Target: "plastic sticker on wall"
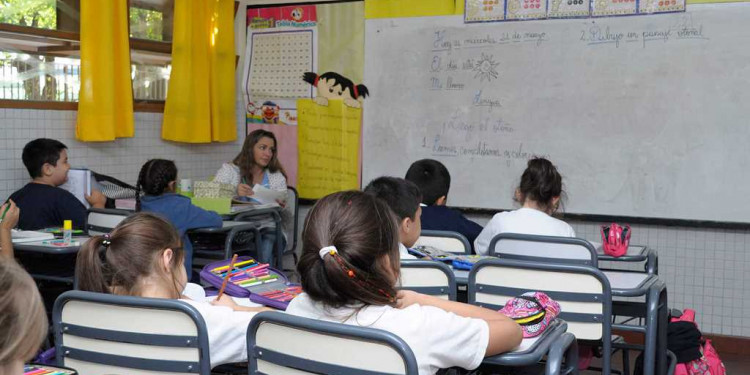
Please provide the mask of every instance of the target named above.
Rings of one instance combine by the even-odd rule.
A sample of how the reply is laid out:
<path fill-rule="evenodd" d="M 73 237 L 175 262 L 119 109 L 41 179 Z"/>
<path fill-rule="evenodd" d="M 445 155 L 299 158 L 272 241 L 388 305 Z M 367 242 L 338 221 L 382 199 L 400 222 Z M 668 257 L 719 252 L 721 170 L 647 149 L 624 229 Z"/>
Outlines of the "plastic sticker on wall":
<path fill-rule="evenodd" d="M 465 0 L 465 22 L 469 23 L 472 22 L 483 22 L 500 21 L 505 19 L 505 0 Z"/>

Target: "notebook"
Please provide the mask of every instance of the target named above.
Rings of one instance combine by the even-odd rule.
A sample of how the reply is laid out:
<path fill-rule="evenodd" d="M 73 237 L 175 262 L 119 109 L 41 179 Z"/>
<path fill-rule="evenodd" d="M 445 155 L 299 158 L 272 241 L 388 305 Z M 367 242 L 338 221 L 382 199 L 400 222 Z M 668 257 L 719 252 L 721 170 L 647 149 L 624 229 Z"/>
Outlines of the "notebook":
<path fill-rule="evenodd" d="M 12 229 L 11 233 L 12 243 L 22 243 L 39 241 L 50 240 L 54 239 L 54 235 L 52 233 L 48 233 L 35 231 L 25 231 Z"/>
<path fill-rule="evenodd" d="M 92 175 L 90 170 L 86 169 L 70 169 L 68 172 L 68 179 L 64 184 L 59 186 L 60 187 L 70 192 L 88 209 L 90 205 L 84 196 L 91 194 Z"/>

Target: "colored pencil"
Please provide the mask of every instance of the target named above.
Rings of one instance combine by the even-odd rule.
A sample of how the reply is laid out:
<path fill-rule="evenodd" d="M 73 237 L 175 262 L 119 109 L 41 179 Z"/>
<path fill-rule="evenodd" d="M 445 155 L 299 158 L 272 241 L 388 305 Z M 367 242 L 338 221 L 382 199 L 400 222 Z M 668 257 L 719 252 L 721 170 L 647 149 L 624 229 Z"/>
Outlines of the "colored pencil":
<path fill-rule="evenodd" d="M 221 298 L 227 285 L 228 280 L 229 281 L 231 271 L 234 267 L 235 262 L 238 256 L 239 255 L 235 254 L 234 255 L 230 262 L 229 266 L 229 270 L 230 272 L 227 272 L 227 274 L 224 278 L 222 285 L 218 293 L 216 300 L 217 302 Z"/>

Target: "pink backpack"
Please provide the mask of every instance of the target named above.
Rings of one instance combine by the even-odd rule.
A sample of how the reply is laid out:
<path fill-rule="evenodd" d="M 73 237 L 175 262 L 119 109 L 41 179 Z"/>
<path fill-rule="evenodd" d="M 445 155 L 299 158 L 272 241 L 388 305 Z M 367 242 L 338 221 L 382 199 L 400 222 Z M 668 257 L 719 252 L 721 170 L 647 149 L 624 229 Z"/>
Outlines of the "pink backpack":
<path fill-rule="evenodd" d="M 703 338 L 703 343 L 701 347 L 702 358 L 685 363 L 679 363 L 676 365 L 674 375 L 726 375 L 726 371 L 724 365 L 720 359 L 718 353 L 712 345 L 710 340 Z M 691 322 L 695 323 L 695 311 L 691 309 L 685 309 L 680 317 L 671 319 L 672 322 L 681 321 Z"/>
<path fill-rule="evenodd" d="M 627 251 L 631 234 L 630 226 L 625 224 L 624 228 L 616 223 L 614 223 L 609 226 L 601 226 L 601 231 L 603 247 L 605 254 L 617 257 L 624 255 Z"/>

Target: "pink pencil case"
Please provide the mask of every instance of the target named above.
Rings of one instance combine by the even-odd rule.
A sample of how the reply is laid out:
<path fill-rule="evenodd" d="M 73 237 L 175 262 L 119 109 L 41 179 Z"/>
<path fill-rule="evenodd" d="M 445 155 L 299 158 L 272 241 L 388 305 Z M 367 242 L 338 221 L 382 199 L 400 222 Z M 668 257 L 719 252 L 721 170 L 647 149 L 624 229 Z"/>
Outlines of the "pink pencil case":
<path fill-rule="evenodd" d="M 259 263 L 249 256 L 241 256 L 235 262 L 236 266 L 225 289 L 227 295 L 240 298 L 247 297 L 253 302 L 285 311 L 292 299 L 302 292 L 301 285 L 290 282 L 282 272 L 263 263 Z M 201 279 L 215 288 L 220 288 L 224 280 L 225 271 L 222 267 L 226 268 L 232 260 L 223 260 L 207 264 L 200 272 Z M 258 277 L 253 277 L 253 271 L 261 268 L 264 276 Z"/>

